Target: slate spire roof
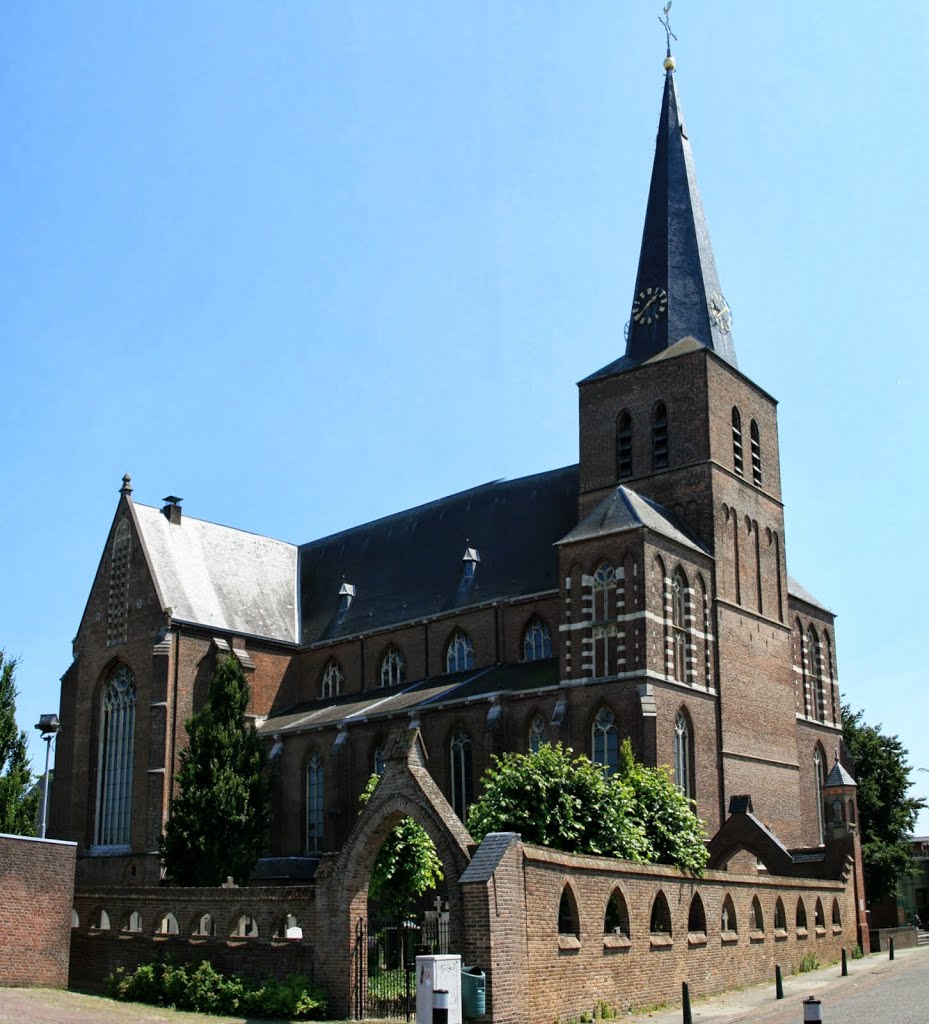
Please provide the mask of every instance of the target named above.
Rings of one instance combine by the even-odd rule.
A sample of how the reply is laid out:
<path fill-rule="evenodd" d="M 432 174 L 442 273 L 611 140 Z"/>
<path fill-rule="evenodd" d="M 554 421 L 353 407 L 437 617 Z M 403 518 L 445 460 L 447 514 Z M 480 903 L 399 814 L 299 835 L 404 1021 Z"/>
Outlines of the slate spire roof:
<path fill-rule="evenodd" d="M 697 181 L 691 147 L 676 89 L 673 57 L 667 59 L 664 91 L 625 355 L 590 377 L 595 378 L 628 370 L 666 352 L 687 337 L 712 350 L 732 365 L 738 366 L 730 330 L 731 316 L 722 294 Z"/>

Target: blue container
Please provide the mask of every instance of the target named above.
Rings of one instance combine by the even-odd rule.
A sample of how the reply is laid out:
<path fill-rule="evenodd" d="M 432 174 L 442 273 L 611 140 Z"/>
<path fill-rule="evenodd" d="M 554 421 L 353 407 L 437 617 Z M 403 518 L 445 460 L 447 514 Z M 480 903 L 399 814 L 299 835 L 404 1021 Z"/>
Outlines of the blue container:
<path fill-rule="evenodd" d="M 461 977 L 461 987 L 462 1013 L 465 1018 L 472 1019 L 484 1016 L 486 1011 L 486 974 L 477 967 L 468 967 L 462 966 Z"/>

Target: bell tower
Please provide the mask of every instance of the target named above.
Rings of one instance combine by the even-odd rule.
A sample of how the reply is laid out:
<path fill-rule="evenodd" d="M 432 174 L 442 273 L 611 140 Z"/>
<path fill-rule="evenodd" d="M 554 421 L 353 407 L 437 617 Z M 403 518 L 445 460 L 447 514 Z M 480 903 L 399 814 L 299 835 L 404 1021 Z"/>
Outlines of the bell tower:
<path fill-rule="evenodd" d="M 739 370 L 732 333 L 733 314 L 721 288 L 695 171 L 691 135 L 681 109 L 670 47 L 665 62 L 660 118 L 624 354 L 579 383 L 580 468 L 579 517 L 582 521 L 620 486 L 660 505 L 683 525 L 714 560 L 705 639 L 716 661 L 720 820 L 732 795 L 751 793 L 760 816 L 789 844 L 803 839 L 792 809 L 799 798 L 799 774 L 778 447 L 776 401 Z M 663 607 L 648 612 L 663 616 Z"/>

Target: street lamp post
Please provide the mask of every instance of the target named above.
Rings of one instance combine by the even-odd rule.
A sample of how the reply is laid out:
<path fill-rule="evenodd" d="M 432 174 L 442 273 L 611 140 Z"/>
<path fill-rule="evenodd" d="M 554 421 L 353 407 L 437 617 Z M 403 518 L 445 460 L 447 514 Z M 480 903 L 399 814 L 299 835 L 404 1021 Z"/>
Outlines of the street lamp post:
<path fill-rule="evenodd" d="M 46 714 L 40 716 L 39 722 L 35 726 L 42 734 L 42 739 L 47 743 L 45 772 L 43 779 L 40 814 L 40 830 L 39 837 L 43 839 L 46 837 L 48 805 L 48 797 L 50 754 L 51 743 L 60 729 L 60 722 L 57 714 Z"/>

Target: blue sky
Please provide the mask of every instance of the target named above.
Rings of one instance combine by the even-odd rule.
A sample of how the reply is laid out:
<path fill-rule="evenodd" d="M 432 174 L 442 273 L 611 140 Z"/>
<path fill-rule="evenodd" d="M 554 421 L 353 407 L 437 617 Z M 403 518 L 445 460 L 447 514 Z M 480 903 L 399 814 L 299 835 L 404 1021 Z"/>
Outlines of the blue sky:
<path fill-rule="evenodd" d="M 188 514 L 299 543 L 485 481 L 549 469 L 577 461 L 576 381 L 619 355 L 631 300 L 662 85 L 660 4 L 611 0 L 497 0 L 493 2 L 93 3 L 0 7 L 0 231 L 1 461 L 7 498 L 0 509 L 0 644 L 19 659 L 21 725 L 52 709 L 125 471 L 143 504 L 179 493 Z M 927 559 L 924 276 L 929 262 L 925 64 L 929 55 L 929 9 L 918 0 L 832 5 L 675 0 L 677 77 L 723 287 L 734 312 L 733 335 L 742 370 L 778 399 L 789 571 L 836 612 L 840 680 L 846 698 L 906 744 L 914 766 L 929 767 L 924 628 Z M 914 773 L 915 791 L 929 797 L 929 774 Z"/>

